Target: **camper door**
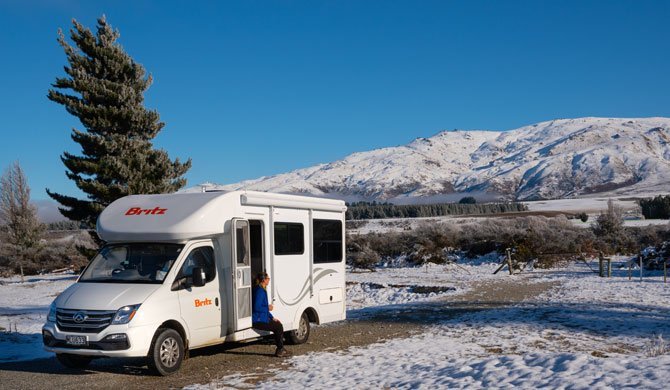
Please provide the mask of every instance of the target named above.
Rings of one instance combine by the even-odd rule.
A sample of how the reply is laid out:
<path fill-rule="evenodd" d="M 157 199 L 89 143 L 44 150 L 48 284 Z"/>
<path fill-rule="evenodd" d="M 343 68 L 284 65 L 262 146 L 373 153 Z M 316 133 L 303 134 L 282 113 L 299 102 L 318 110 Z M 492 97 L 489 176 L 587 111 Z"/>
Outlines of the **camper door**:
<path fill-rule="evenodd" d="M 233 257 L 233 273 L 234 287 L 233 285 L 234 305 L 235 330 L 249 329 L 252 325 L 252 291 L 251 287 L 252 281 L 251 273 L 250 252 L 249 221 L 242 219 L 233 219 L 232 239 Z"/>

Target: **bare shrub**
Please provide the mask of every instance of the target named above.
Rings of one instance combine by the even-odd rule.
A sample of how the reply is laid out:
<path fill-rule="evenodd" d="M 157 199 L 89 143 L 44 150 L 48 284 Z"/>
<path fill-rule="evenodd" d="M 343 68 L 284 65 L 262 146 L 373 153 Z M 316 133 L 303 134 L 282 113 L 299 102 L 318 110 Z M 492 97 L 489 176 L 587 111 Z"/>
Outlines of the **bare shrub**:
<path fill-rule="evenodd" d="M 592 227 L 593 232 L 601 242 L 601 251 L 606 253 L 627 252 L 634 248 L 635 244 L 627 234 L 627 230 L 623 224 L 623 212 L 621 208 L 614 205 L 613 201 L 609 198 L 607 210 L 599 215 Z"/>
<path fill-rule="evenodd" d="M 447 261 L 449 252 L 456 244 L 460 229 L 452 225 L 438 224 L 422 224 L 412 233 L 414 244 L 413 251 L 409 253 L 408 260 L 413 263 L 418 264 L 423 264 L 427 262 L 438 264 L 442 264 Z"/>
<path fill-rule="evenodd" d="M 563 215 L 551 218 L 540 216 L 533 216 L 521 218 L 488 220 L 465 225 L 459 240 L 460 248 L 471 255 L 480 255 L 495 250 L 501 253 L 507 248 L 516 248 L 515 257 L 521 261 L 527 261 L 537 257 L 540 268 L 545 261 L 553 262 L 552 257 L 564 258 L 576 253 L 592 251 L 595 239 L 592 232 L 575 226 Z"/>
<path fill-rule="evenodd" d="M 632 242 L 636 243 L 638 249 L 640 246 L 641 248 L 652 246 L 656 247 L 660 246 L 663 242 L 670 241 L 670 232 L 668 225 L 650 225 L 646 226 L 633 228 L 626 228 L 627 235 Z"/>
<path fill-rule="evenodd" d="M 446 260 L 450 249 L 463 251 L 470 257 L 487 254 L 493 251 L 503 254 L 506 248 L 515 248 L 514 259 L 524 263 L 536 258 L 535 265 L 540 268 L 550 268 L 573 259 L 583 253 L 612 252 L 635 253 L 640 246 L 656 246 L 665 241 L 670 241 L 670 226 L 650 226 L 638 228 L 626 228 L 618 225 L 619 214 L 614 207 L 610 207 L 593 230 L 576 226 L 563 215 L 555 217 L 535 216 L 511 218 L 501 218 L 483 219 L 454 224 L 425 224 L 412 231 L 385 233 L 373 233 L 365 235 L 352 236 L 350 243 L 356 243 L 356 248 L 350 253 L 366 253 L 363 257 L 350 257 L 350 261 L 365 263 L 364 258 L 369 259 L 367 265 L 374 259 L 383 260 L 405 255 L 410 262 L 417 264 L 428 262 L 442 263 Z"/>
<path fill-rule="evenodd" d="M 496 251 L 502 254 L 508 248 L 515 248 L 515 260 L 524 262 L 537 258 L 537 267 L 550 267 L 583 252 L 592 252 L 597 249 L 597 241 L 592 231 L 575 226 L 564 216 L 555 217 L 531 216 L 506 219 L 485 219 L 459 224 L 443 224 L 423 225 L 413 231 L 396 233 L 362 235 L 353 237 L 359 251 L 366 247 L 378 254 L 382 258 L 406 255 L 408 260 L 416 264 L 427 262 L 442 263 L 446 261 L 450 249 L 462 250 L 472 257 Z"/>
<path fill-rule="evenodd" d="M 370 247 L 369 243 L 365 240 L 364 236 L 353 236 L 347 238 L 347 254 L 346 259 L 347 263 L 355 268 L 372 269 L 380 262 L 381 258 L 377 252 Z"/>
<path fill-rule="evenodd" d="M 650 340 L 645 346 L 644 350 L 645 354 L 649 357 L 656 357 L 667 354 L 670 350 L 670 346 L 663 338 L 662 334 L 660 334 Z"/>

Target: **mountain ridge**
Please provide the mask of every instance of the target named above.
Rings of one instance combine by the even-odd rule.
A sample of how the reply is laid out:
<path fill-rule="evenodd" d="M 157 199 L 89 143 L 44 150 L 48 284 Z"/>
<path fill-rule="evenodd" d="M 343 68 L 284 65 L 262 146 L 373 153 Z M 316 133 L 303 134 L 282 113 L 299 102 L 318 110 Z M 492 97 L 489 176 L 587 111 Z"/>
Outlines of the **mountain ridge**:
<path fill-rule="evenodd" d="M 670 118 L 610 118 L 587 117 L 546 121 L 506 131 L 476 130 L 441 131 L 430 137 L 418 137 L 407 144 L 353 153 L 339 160 L 275 175 L 224 185 L 205 183 L 206 189 L 229 190 L 242 189 L 336 197 L 347 200 L 388 201 L 396 203 L 414 203 L 432 199 L 436 201 L 452 201 L 469 194 L 484 199 L 527 200 L 551 199 L 599 194 L 633 195 L 648 192 L 668 192 L 670 188 Z M 200 191 L 203 185 L 198 185 L 184 191 Z"/>

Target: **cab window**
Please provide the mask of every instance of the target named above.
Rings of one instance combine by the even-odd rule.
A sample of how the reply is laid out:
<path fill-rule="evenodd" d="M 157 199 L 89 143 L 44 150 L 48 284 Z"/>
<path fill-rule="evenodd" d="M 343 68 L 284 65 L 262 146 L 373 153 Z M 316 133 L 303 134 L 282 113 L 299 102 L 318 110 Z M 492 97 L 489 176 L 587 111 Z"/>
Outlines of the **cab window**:
<path fill-rule="evenodd" d="M 184 277 L 191 276 L 194 268 L 199 267 L 204 270 L 206 277 L 206 282 L 212 281 L 216 275 L 216 271 L 213 248 L 207 246 L 205 247 L 199 247 L 192 250 L 184 262 L 176 279 L 179 279 Z"/>

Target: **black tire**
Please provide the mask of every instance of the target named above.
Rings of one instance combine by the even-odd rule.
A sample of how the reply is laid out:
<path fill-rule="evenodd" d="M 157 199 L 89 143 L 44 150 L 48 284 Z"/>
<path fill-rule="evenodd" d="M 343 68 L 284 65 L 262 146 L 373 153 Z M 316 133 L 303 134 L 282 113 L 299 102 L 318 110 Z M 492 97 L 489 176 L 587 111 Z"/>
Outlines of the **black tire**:
<path fill-rule="evenodd" d="M 180 334 L 173 329 L 167 328 L 159 328 L 156 333 L 152 342 L 147 359 L 148 366 L 151 371 L 157 375 L 166 376 L 178 371 L 184 358 L 184 343 Z"/>
<path fill-rule="evenodd" d="M 82 369 L 87 367 L 91 361 L 93 357 L 79 355 L 67 354 L 60 354 L 56 354 L 57 360 L 64 366 L 68 368 L 75 369 Z"/>
<path fill-rule="evenodd" d="M 309 318 L 306 312 L 303 312 L 299 322 L 298 329 L 286 332 L 285 331 L 285 336 L 287 343 L 295 345 L 304 343 L 308 340 L 310 333 L 310 325 Z"/>

